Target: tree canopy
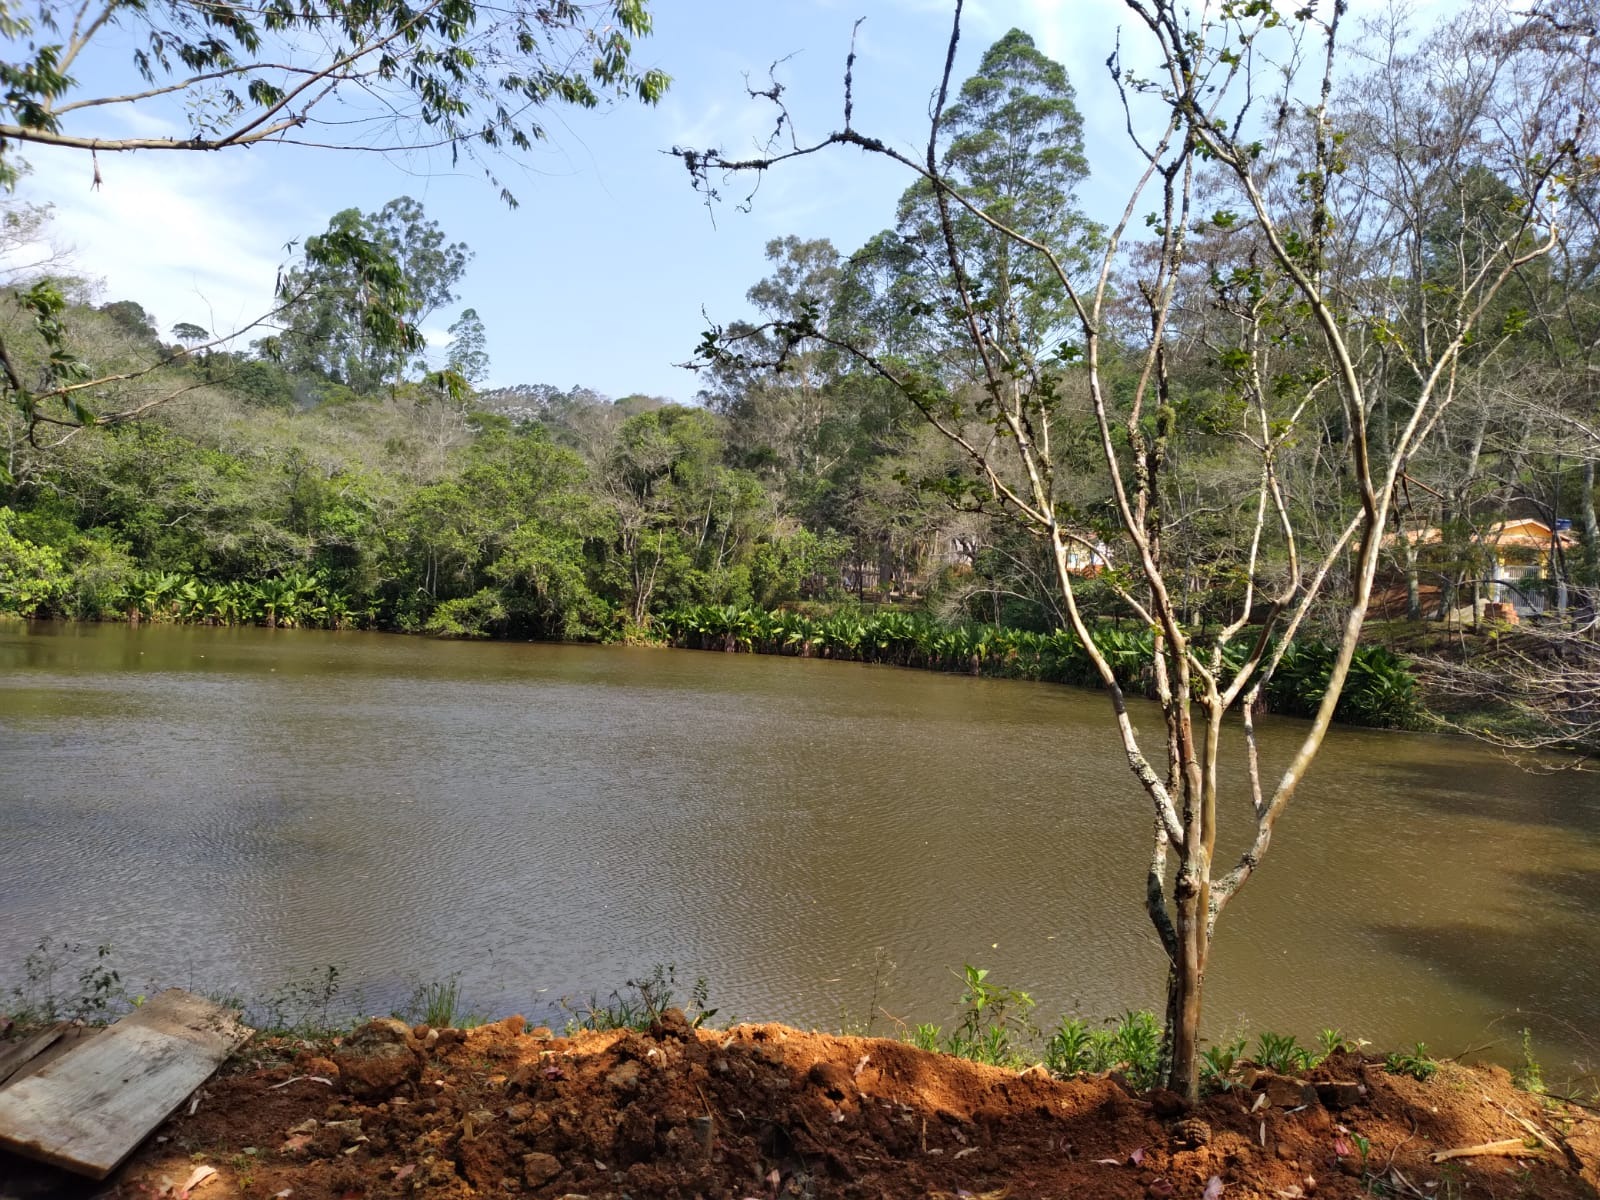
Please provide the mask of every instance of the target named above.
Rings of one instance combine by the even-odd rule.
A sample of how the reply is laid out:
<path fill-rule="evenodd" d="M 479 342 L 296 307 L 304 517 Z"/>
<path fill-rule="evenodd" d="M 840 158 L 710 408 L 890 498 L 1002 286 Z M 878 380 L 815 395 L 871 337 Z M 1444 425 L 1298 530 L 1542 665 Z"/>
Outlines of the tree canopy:
<path fill-rule="evenodd" d="M 520 0 L 506 7 L 468 0 L 297 3 L 275 0 L 257 8 L 179 0 L 158 4 L 95 0 L 71 8 L 36 0 L 0 12 L 0 31 L 21 54 L 0 64 L 0 172 L 14 181 L 19 145 L 55 145 L 99 153 L 140 150 L 218 150 L 269 143 L 387 152 L 445 148 L 453 157 L 503 147 L 524 150 L 546 134 L 541 110 L 555 102 L 592 107 L 609 95 L 655 103 L 668 87 L 667 75 L 633 62 L 633 40 L 651 32 L 647 0 Z M 123 113 L 159 108 L 163 101 L 177 101 L 188 131 L 160 136 L 128 136 Z M 125 45 L 124 88 L 114 88 L 104 59 Z"/>

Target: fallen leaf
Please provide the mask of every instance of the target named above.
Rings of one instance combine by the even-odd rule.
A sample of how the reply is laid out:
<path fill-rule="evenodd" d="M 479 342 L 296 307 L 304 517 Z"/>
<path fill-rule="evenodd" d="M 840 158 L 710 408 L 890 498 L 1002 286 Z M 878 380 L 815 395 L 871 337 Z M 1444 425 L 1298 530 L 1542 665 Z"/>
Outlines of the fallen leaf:
<path fill-rule="evenodd" d="M 176 1200 L 187 1200 L 193 1190 L 203 1185 L 218 1174 L 216 1168 L 211 1166 L 201 1166 L 196 1168 L 189 1178 L 176 1193 Z"/>
<path fill-rule="evenodd" d="M 1223 1182 L 1219 1176 L 1213 1175 L 1209 1180 L 1203 1194 L 1203 1200 L 1217 1200 L 1222 1195 L 1224 1188 Z"/>
<path fill-rule="evenodd" d="M 1145 1150 L 1141 1147 L 1131 1152 L 1129 1156 L 1129 1160 L 1132 1166 L 1141 1166 L 1145 1155 Z"/>
<path fill-rule="evenodd" d="M 314 1133 L 320 1124 L 316 1118 L 307 1118 L 307 1119 L 287 1129 L 286 1133 L 290 1135 L 305 1133 Z"/>

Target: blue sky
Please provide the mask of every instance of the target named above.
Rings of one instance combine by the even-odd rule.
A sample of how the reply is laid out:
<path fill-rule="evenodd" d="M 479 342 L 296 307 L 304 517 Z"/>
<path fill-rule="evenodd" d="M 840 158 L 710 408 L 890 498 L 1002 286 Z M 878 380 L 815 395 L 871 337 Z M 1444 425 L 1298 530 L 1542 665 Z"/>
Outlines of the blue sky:
<path fill-rule="evenodd" d="M 676 143 L 750 149 L 771 126 L 770 109 L 744 96 L 744 75 L 763 81 L 772 60 L 790 56 L 779 69 L 802 137 L 823 135 L 840 124 L 842 70 L 854 20 L 863 16 L 855 78 L 855 127 L 913 152 L 925 142 L 927 106 L 942 63 L 952 7 L 944 0 L 654 0 L 656 34 L 636 45 L 636 59 L 674 76 L 670 94 L 656 109 L 624 104 L 602 112 L 550 111 L 551 140 L 529 157 L 497 167 L 522 204 L 510 211 L 475 167 L 452 173 L 447 163 L 265 145 L 213 154 L 158 152 L 100 157 L 101 188 L 91 190 L 92 166 L 83 153 L 31 147 L 21 196 L 55 205 L 55 236 L 83 275 L 103 280 L 102 300 L 138 299 L 165 329 L 185 320 L 220 333 L 245 324 L 266 309 L 287 242 L 322 230 L 333 213 L 352 206 L 371 212 L 402 193 L 417 197 L 448 234 L 476 251 L 454 310 L 435 315 L 428 331 L 437 342 L 462 307 L 475 307 L 487 326 L 492 383 L 584 384 L 614 397 L 636 391 L 690 400 L 698 387 L 692 374 L 673 365 L 689 357 L 706 323 L 745 314 L 744 291 L 765 273 L 764 244 L 778 236 L 828 237 L 848 251 L 889 223 L 908 176 L 886 161 L 839 149 L 769 174 L 748 215 L 725 203 L 712 216 L 689 186 L 684 166 L 663 152 Z M 984 48 L 1015 25 L 1068 67 L 1084 117 L 1092 176 L 1081 197 L 1090 214 L 1104 219 L 1123 196 L 1131 162 L 1122 141 L 1122 115 L 1102 65 L 1126 12 L 1117 0 L 980 0 L 967 6 L 957 81 L 971 73 Z M 147 109 L 133 119 L 151 130 L 171 130 L 167 115 Z M 80 73 L 86 87 L 102 86 L 92 72 L 120 69 L 108 58 Z"/>

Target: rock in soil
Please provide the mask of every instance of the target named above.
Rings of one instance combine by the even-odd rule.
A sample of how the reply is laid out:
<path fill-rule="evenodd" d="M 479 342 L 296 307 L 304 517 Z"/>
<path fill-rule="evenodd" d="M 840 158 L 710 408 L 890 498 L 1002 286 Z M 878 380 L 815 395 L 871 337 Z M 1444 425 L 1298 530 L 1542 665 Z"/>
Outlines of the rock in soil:
<path fill-rule="evenodd" d="M 357 1029 L 332 1055 L 344 1087 L 356 1098 L 375 1101 L 387 1099 L 403 1086 L 416 1080 L 420 1073 L 422 1061 L 410 1028 L 397 1019 L 384 1018 L 371 1021 Z"/>

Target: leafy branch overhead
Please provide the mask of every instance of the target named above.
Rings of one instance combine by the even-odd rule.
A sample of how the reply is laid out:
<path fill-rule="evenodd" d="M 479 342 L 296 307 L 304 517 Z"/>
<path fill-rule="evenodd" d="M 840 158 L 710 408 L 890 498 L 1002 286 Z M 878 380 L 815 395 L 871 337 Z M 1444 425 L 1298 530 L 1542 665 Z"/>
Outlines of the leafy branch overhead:
<path fill-rule="evenodd" d="M 386 152 L 448 148 L 451 157 L 499 149 L 526 150 L 546 135 L 540 111 L 555 102 L 592 108 L 611 96 L 656 103 L 670 82 L 663 72 L 633 62 L 633 41 L 652 30 L 646 0 L 519 0 L 505 7 L 468 0 L 430 0 L 422 5 L 338 0 L 315 4 L 276 0 L 259 7 L 177 0 L 152 6 L 133 0 L 88 0 L 72 9 L 36 0 L 0 11 L 0 32 L 20 54 L 0 64 L 0 168 L 8 183 L 16 180 L 16 149 L 34 143 L 99 152 L 142 150 L 213 150 L 268 143 Z M 166 136 L 128 136 L 125 115 L 131 111 L 164 111 L 163 102 L 181 103 L 189 129 Z M 127 61 L 125 90 L 110 89 L 103 66 L 87 72 L 89 59 L 125 42 L 134 47 Z"/>

